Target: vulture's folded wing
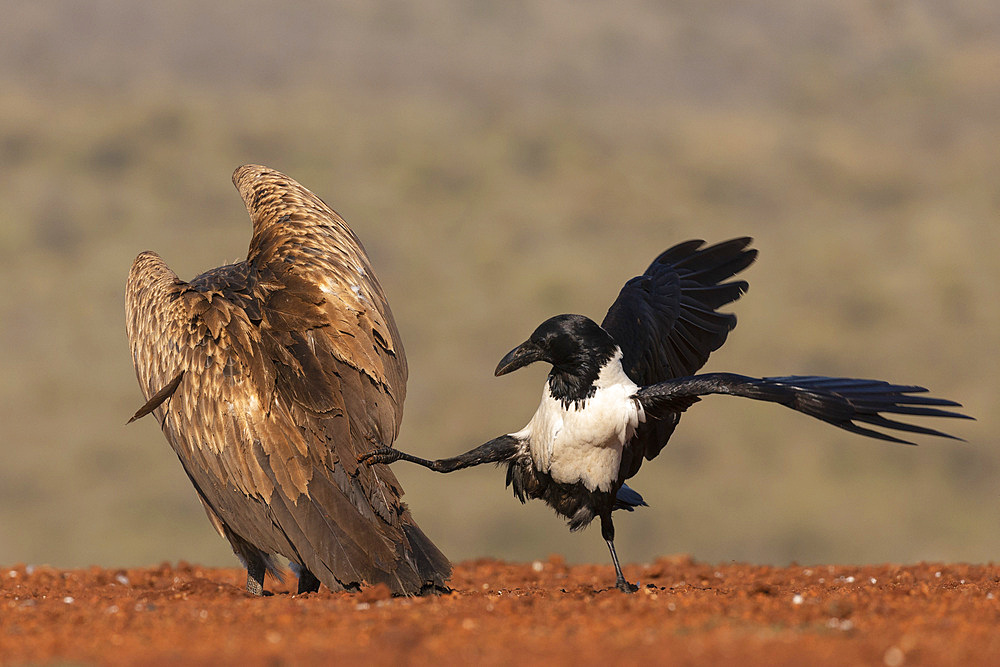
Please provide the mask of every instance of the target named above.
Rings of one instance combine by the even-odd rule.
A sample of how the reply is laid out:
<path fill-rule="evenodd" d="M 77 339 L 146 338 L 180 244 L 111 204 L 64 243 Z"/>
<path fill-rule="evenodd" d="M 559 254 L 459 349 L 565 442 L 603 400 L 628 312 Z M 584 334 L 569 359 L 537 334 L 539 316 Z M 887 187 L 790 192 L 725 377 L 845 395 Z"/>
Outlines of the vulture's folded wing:
<path fill-rule="evenodd" d="M 402 490 L 387 466 L 358 467 L 357 456 L 375 446 L 391 444 L 397 435 L 405 392 L 406 362 L 391 312 L 362 247 L 345 223 L 316 196 L 284 175 L 250 165 L 233 176 L 255 225 L 247 261 L 209 271 L 185 285 L 154 255 L 145 252 L 135 262 L 127 290 L 128 329 L 136 367 L 145 396 L 150 397 L 184 371 L 175 393 L 153 411 L 207 505 L 233 530 L 262 549 L 281 553 L 303 564 L 328 585 L 383 582 L 400 592 L 416 592 L 426 583 L 443 584 L 450 570 L 448 562 L 414 523 L 401 499 Z"/>

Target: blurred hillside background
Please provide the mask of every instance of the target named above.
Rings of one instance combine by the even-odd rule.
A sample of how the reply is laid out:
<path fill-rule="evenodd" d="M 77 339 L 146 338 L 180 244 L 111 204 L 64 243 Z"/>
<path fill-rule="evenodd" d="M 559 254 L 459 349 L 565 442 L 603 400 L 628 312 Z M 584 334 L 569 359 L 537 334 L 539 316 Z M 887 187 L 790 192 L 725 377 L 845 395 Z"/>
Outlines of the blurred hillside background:
<path fill-rule="evenodd" d="M 143 249 L 156 249 L 182 278 L 245 256 L 251 225 L 229 175 L 241 163 L 257 162 L 281 169 L 320 195 L 352 225 L 371 253 L 405 341 L 411 374 L 400 448 L 431 458 L 456 453 L 524 425 L 536 407 L 545 372 L 541 365 L 497 380 L 494 364 L 548 315 L 574 311 L 600 319 L 625 280 L 641 272 L 660 250 L 689 238 L 753 236 L 761 257 L 745 274 L 752 289 L 735 307 L 740 326 L 705 368 L 759 375 L 810 373 L 883 378 L 929 386 L 935 395 L 958 399 L 978 421 L 940 424 L 969 443 L 921 439 L 916 449 L 860 438 L 775 406 L 721 397 L 708 398 L 684 417 L 668 448 L 633 481 L 652 506 L 618 520 L 619 552 L 629 563 L 682 552 L 707 561 L 787 563 L 1000 559 L 1000 380 L 1000 260 L 1000 4 L 984 0 L 718 2 L 439 0 L 130 3 L 108 0 L 15 2 L 1 1 L 0 55 L 0 563 L 135 565 L 182 559 L 213 565 L 236 563 L 227 545 L 211 528 L 187 479 L 152 418 L 126 427 L 125 420 L 142 404 L 123 332 L 123 287 L 132 259 Z M 445 477 L 400 464 L 396 468 L 418 521 L 454 560 L 488 555 L 525 561 L 558 552 L 572 561 L 607 561 L 597 529 L 575 536 L 540 502 L 522 507 L 503 486 L 503 472 L 487 467 Z"/>

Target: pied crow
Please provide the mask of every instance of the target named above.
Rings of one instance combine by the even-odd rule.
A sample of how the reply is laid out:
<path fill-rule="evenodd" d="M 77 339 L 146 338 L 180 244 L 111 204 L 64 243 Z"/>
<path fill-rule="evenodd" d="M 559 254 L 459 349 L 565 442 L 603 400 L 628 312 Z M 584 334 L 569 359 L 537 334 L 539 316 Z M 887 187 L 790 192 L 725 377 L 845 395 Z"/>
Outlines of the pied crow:
<path fill-rule="evenodd" d="M 744 280 L 730 280 L 757 258 L 748 238 L 738 238 L 706 247 L 700 239 L 673 246 L 657 257 L 643 275 L 628 281 L 600 325 L 583 315 L 563 314 L 548 319 L 498 363 L 495 373 L 498 377 L 540 360 L 551 365 L 538 409 L 524 429 L 494 439 L 460 456 L 430 461 L 385 446 L 360 457 L 368 463 L 388 463 L 404 459 L 443 473 L 485 463 L 507 463 L 507 482 L 518 499 L 539 498 L 568 520 L 570 530 L 578 530 L 599 516 L 617 576 L 616 587 L 628 593 L 637 589 L 624 578 L 614 547 L 613 510 L 645 505 L 641 495 L 625 484 L 645 461 L 654 458 L 668 441 L 684 411 L 706 394 L 728 394 L 781 404 L 854 433 L 895 442 L 907 441 L 861 424 L 920 434 L 955 438 L 939 431 L 886 418 L 882 413 L 922 416 L 969 418 L 942 407 L 961 407 L 957 402 L 924 396 L 925 388 L 871 380 L 817 376 L 749 377 L 728 373 L 694 374 L 724 342 L 736 323 L 735 316 L 717 309 L 738 299 L 749 287 Z"/>

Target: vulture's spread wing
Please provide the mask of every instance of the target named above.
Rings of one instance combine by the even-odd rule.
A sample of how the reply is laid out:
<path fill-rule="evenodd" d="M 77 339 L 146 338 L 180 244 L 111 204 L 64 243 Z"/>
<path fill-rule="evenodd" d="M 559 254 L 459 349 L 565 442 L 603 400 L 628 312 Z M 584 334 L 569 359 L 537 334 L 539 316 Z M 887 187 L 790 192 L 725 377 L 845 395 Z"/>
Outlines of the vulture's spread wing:
<path fill-rule="evenodd" d="M 387 466 L 358 466 L 357 455 L 394 441 L 401 420 L 407 372 L 403 349 L 387 302 L 363 247 L 341 218 L 317 197 L 287 176 L 263 167 L 244 166 L 232 177 L 249 210 L 254 229 L 247 261 L 209 271 L 184 284 L 154 253 L 142 253 L 133 265 L 126 291 L 127 329 L 142 392 L 150 398 L 182 374 L 174 392 L 153 411 L 208 508 L 226 528 L 263 551 L 280 553 L 302 564 L 331 588 L 363 582 L 385 583 L 398 592 L 417 592 L 425 583 L 443 584 L 451 569 L 446 559 L 416 526 L 400 498 L 402 490 Z"/>
<path fill-rule="evenodd" d="M 735 315 L 716 312 L 719 308 L 738 299 L 749 287 L 744 280 L 726 282 L 753 262 L 758 252 L 748 248 L 751 238 L 739 238 L 705 247 L 702 240 L 687 241 L 668 249 L 655 259 L 644 274 L 628 281 L 609 310 L 602 324 L 622 348 L 624 369 L 633 381 L 642 386 L 693 374 L 704 365 L 711 353 L 721 347 L 736 323 Z M 640 427 L 623 457 L 621 479 L 628 479 L 638 471 L 643 458 L 653 459 L 669 439 L 680 417 L 680 412 L 667 419 L 649 421 Z"/>

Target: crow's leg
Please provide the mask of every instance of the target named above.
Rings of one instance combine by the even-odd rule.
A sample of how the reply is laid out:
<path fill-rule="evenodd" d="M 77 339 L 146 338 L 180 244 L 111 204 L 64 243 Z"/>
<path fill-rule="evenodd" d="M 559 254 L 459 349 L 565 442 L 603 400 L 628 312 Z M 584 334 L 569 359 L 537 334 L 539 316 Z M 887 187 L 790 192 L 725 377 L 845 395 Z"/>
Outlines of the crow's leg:
<path fill-rule="evenodd" d="M 504 435 L 487 442 L 480 446 L 463 454 L 450 458 L 431 460 L 420 458 L 400 451 L 391 447 L 381 447 L 358 457 L 359 462 L 370 465 L 379 464 L 389 464 L 399 460 L 409 461 L 438 472 L 446 473 L 461 469 L 488 463 L 495 463 L 509 460 L 518 454 L 521 441 L 509 435 Z"/>
<path fill-rule="evenodd" d="M 614 527 L 610 512 L 601 514 L 601 528 L 602 534 L 609 548 L 611 556 L 616 572 L 616 587 L 620 590 L 626 593 L 633 593 L 639 590 L 637 586 L 627 581 L 624 576 L 618 559 L 614 545 Z"/>

